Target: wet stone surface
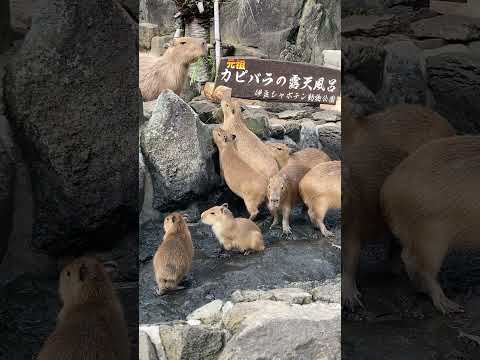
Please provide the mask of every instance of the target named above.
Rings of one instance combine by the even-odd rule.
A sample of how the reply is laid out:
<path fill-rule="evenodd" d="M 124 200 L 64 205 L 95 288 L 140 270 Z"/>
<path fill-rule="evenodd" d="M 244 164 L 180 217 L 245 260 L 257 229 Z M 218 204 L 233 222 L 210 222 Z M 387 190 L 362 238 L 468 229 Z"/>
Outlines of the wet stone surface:
<path fill-rule="evenodd" d="M 256 221 L 262 230 L 266 247 L 264 253 L 255 253 L 245 256 L 239 253 L 229 253 L 230 257 L 218 257 L 220 247 L 209 226 L 199 223 L 189 224 L 195 250 L 192 270 L 185 282 L 186 289 L 158 297 L 154 295 L 155 282 L 153 273 L 152 258 L 163 236 L 163 223 L 158 220 L 148 222 L 143 225 L 140 232 L 140 273 L 139 277 L 140 295 L 140 324 L 150 324 L 184 318 L 194 310 L 216 299 L 227 299 L 236 289 L 270 289 L 287 286 L 291 283 L 299 281 L 305 282 L 332 278 L 340 272 L 340 249 L 332 244 L 340 245 L 340 212 L 332 211 L 327 215 L 326 224 L 335 234 L 335 238 L 325 240 L 320 237 L 320 232 L 312 227 L 305 212 L 298 208 L 295 212 L 291 222 L 293 237 L 288 239 L 282 237 L 281 228 L 268 229 L 272 219 L 264 217 Z M 236 216 L 246 216 L 237 212 Z"/>

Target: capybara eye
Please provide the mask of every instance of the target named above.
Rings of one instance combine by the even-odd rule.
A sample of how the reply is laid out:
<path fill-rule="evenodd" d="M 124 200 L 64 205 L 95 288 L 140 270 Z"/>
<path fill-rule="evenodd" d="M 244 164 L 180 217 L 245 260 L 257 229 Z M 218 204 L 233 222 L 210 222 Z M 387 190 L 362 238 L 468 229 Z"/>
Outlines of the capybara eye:
<path fill-rule="evenodd" d="M 187 42 L 183 41 L 179 43 L 182 45 L 185 45 L 186 43 Z"/>
<path fill-rule="evenodd" d="M 215 215 L 215 213 L 213 212 L 209 213 L 212 215 Z"/>
<path fill-rule="evenodd" d="M 67 271 L 66 275 L 69 277 L 70 277 L 70 271 Z"/>

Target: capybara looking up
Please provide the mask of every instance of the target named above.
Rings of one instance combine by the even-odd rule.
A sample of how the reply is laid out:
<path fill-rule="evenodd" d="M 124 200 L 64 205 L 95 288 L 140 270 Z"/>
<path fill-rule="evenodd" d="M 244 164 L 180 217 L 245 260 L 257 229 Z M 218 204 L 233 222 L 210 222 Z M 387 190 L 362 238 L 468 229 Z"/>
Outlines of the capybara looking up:
<path fill-rule="evenodd" d="M 291 234 L 292 232 L 289 224 L 289 220 L 291 211 L 300 200 L 299 191 L 299 182 L 310 169 L 301 163 L 294 160 L 290 159 L 286 165 L 274 176 L 269 179 L 267 189 L 268 207 L 273 217 L 272 227 L 276 226 L 278 222 L 279 211 L 281 210 L 282 214 L 282 228 L 284 234 Z"/>
<path fill-rule="evenodd" d="M 98 359 L 113 360 L 129 360 L 130 346 L 127 328 L 122 308 L 112 285 L 111 281 L 102 264 L 93 258 L 83 257 L 75 260 L 61 271 L 59 291 L 63 306 L 59 314 L 56 327 L 45 343 L 39 355 L 38 360 L 66 359 L 73 360 Z"/>
<path fill-rule="evenodd" d="M 405 267 L 410 278 L 420 290 L 428 294 L 432 300 L 435 307 L 444 314 L 461 311 L 461 307 L 446 297 L 437 279 L 438 274 L 448 250 L 455 248 L 480 247 L 480 193 L 478 189 L 480 182 L 480 136 L 456 136 L 433 141 L 423 146 L 403 161 L 386 180 L 383 186 L 381 195 L 382 207 L 386 221 L 403 246 L 402 257 Z"/>
<path fill-rule="evenodd" d="M 191 269 L 194 249 L 190 232 L 182 214 L 175 212 L 164 218 L 164 229 L 165 233 L 162 242 L 159 247 L 154 256 L 153 263 L 155 278 L 158 286 L 157 295 L 162 295 L 168 291 L 172 290 L 183 289 L 178 285 Z"/>
<path fill-rule="evenodd" d="M 259 211 L 259 207 L 265 199 L 267 183 L 267 179 L 261 174 L 256 171 L 247 163 L 241 158 L 236 145 L 237 136 L 220 128 L 213 129 L 213 139 L 219 150 L 221 170 L 226 183 L 230 190 L 243 199 L 246 207 L 250 215 L 250 220 L 254 220 Z"/>
<path fill-rule="evenodd" d="M 267 144 L 270 150 L 272 155 L 275 159 L 277 163 L 280 170 L 283 166 L 285 166 L 289 159 L 290 155 L 290 149 L 287 144 L 279 143 L 269 143 Z"/>
<path fill-rule="evenodd" d="M 221 245 L 226 250 L 237 249 L 243 252 L 248 252 L 249 250 L 258 251 L 264 251 L 264 246 L 263 237 L 259 228 L 253 221 L 243 218 L 235 218 L 228 208 L 228 204 L 224 204 L 221 206 L 215 206 L 203 212 L 201 216 L 202 222 L 209 225 L 212 225 L 212 229 Z"/>
<path fill-rule="evenodd" d="M 301 197 L 308 209 L 309 216 L 313 224 L 319 228 L 323 236 L 329 236 L 334 235 L 325 228 L 324 217 L 329 209 L 337 209 L 341 208 L 341 161 L 328 161 L 319 164 L 312 169 L 304 176 L 300 182 L 299 187 Z"/>
<path fill-rule="evenodd" d="M 141 93 L 144 101 L 149 101 L 157 99 L 161 92 L 166 89 L 169 89 L 180 95 L 185 83 L 188 72 L 189 65 L 195 62 L 201 57 L 206 55 L 208 46 L 204 40 L 188 37 L 181 37 L 173 40 L 168 44 L 168 47 L 162 57 L 157 57 L 142 53 L 139 54 L 139 84 Z"/>
<path fill-rule="evenodd" d="M 276 174 L 279 169 L 276 160 L 272 155 L 269 146 L 261 141 L 254 133 L 250 131 L 244 123 L 242 118 L 240 105 L 237 101 L 233 101 L 230 99 L 223 99 L 221 105 L 224 116 L 223 129 L 237 136 L 237 147 L 240 157 L 255 170 L 259 173 L 268 178 Z"/>

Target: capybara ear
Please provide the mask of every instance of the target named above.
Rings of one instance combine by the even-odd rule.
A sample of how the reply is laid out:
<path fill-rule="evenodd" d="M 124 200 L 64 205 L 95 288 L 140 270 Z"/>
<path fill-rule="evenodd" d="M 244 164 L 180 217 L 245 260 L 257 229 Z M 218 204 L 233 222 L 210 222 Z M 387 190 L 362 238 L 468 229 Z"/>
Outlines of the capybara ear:
<path fill-rule="evenodd" d="M 184 219 L 187 223 L 189 220 L 189 215 L 184 213 L 182 213 L 183 220 Z"/>
<path fill-rule="evenodd" d="M 174 39 L 168 42 L 164 45 L 164 48 L 167 49 L 170 47 L 176 46 L 175 45 L 175 41 Z"/>
<path fill-rule="evenodd" d="M 109 275 L 111 278 L 116 271 L 117 271 L 118 267 L 116 262 L 114 261 L 107 261 L 102 264 L 105 270 Z M 100 264 L 99 266 L 101 266 Z"/>
<path fill-rule="evenodd" d="M 222 203 L 222 207 L 227 208 L 228 210 L 229 206 L 228 203 L 224 203 L 223 205 Z"/>

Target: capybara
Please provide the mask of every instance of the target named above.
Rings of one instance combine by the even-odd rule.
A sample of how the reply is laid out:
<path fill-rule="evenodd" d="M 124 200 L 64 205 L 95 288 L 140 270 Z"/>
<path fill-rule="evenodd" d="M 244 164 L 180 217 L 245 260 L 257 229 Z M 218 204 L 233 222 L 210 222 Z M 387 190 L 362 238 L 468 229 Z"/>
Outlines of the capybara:
<path fill-rule="evenodd" d="M 192 264 L 194 250 L 190 232 L 182 214 L 175 212 L 168 215 L 164 220 L 164 229 L 165 233 L 162 242 L 156 252 L 153 259 L 153 264 L 155 276 L 158 288 L 156 291 L 157 295 L 162 295 L 169 291 L 184 288 L 178 285 L 190 271 Z"/>
<path fill-rule="evenodd" d="M 220 164 L 223 176 L 227 185 L 233 193 L 242 198 L 250 215 L 250 220 L 253 220 L 258 215 L 259 207 L 265 199 L 266 194 L 267 180 L 265 176 L 259 173 L 251 167 L 248 163 L 243 160 L 237 147 L 238 136 L 220 128 L 213 129 L 213 139 L 219 150 Z"/>
<path fill-rule="evenodd" d="M 221 105 L 224 116 L 223 129 L 237 136 L 237 148 L 241 158 L 256 171 L 268 178 L 276 174 L 279 169 L 277 163 L 268 146 L 259 139 L 254 133 L 250 131 L 244 123 L 242 118 L 240 105 L 238 101 L 234 101 L 230 99 L 223 99 Z"/>
<path fill-rule="evenodd" d="M 403 159 L 423 144 L 432 140 L 453 135 L 455 131 L 444 118 L 426 107 L 408 104 L 394 105 L 386 110 L 360 119 L 349 115 L 342 124 L 343 176 L 342 222 L 344 229 L 342 233 L 343 252 L 342 291 L 342 301 L 346 306 L 351 308 L 356 304 L 360 304 L 358 291 L 355 284 L 356 270 L 358 264 L 361 245 L 367 238 L 384 237 L 389 233 L 379 210 L 379 204 L 380 190 L 384 180 Z M 399 256 L 392 256 L 392 263 L 399 260 Z M 395 243 L 389 242 L 392 247 Z"/>
<path fill-rule="evenodd" d="M 38 356 L 38 360 L 68 359 L 73 360 L 93 360 L 97 359 L 112 360 L 129 360 L 130 346 L 127 327 L 122 307 L 114 289 L 109 276 L 104 267 L 98 260 L 88 257 L 81 257 L 64 267 L 60 276 L 59 292 L 63 305 L 58 317 L 56 328 L 46 341 Z"/>
<path fill-rule="evenodd" d="M 228 208 L 228 204 L 224 204 L 221 206 L 216 206 L 204 211 L 201 215 L 202 222 L 209 225 L 212 225 L 212 229 L 222 247 L 226 250 L 236 249 L 246 253 L 251 250 L 256 251 L 264 251 L 264 243 L 261 231 L 257 225 L 251 220 L 243 218 L 234 218 L 233 214 Z"/>
<path fill-rule="evenodd" d="M 269 143 L 267 144 L 270 150 L 272 155 L 275 159 L 280 170 L 283 166 L 285 166 L 288 161 L 290 157 L 290 149 L 287 144 L 279 143 Z"/>
<path fill-rule="evenodd" d="M 334 234 L 326 229 L 324 222 L 324 217 L 329 209 L 337 209 L 341 208 L 341 161 L 328 161 L 319 164 L 312 168 L 301 180 L 299 186 L 300 195 L 303 201 L 308 208 L 308 214 L 313 224 L 319 228 L 323 236 L 330 236 Z"/>
<path fill-rule="evenodd" d="M 402 162 L 387 179 L 383 186 L 381 196 L 382 207 L 386 221 L 394 235 L 399 239 L 403 247 L 402 258 L 409 277 L 419 289 L 429 295 L 435 307 L 443 314 L 462 311 L 462 307 L 446 297 L 437 279 L 440 268 L 449 249 L 472 247 L 480 248 L 480 193 L 478 189 L 480 182 L 480 136 L 456 136 L 433 141 L 421 147 Z"/>
<path fill-rule="evenodd" d="M 163 56 L 159 57 L 143 53 L 139 53 L 139 84 L 141 93 L 144 101 L 149 101 L 157 99 L 161 92 L 166 89 L 170 89 L 178 95 L 180 95 L 185 83 L 188 72 L 189 65 L 195 62 L 201 57 L 206 55 L 208 46 L 204 40 L 188 37 L 181 37 L 172 40 L 168 45 L 168 47 Z"/>
<path fill-rule="evenodd" d="M 324 152 L 318 149 L 314 148 L 307 148 L 296 152 L 290 155 L 290 159 L 292 159 L 297 162 L 302 164 L 310 169 L 321 163 L 331 160 L 329 156 Z"/>
<path fill-rule="evenodd" d="M 290 159 L 284 167 L 275 175 L 269 179 L 267 190 L 268 207 L 273 217 L 272 227 L 276 226 L 278 223 L 279 210 L 282 212 L 282 228 L 284 234 L 290 234 L 292 233 L 289 221 L 291 211 L 300 200 L 299 191 L 299 182 L 310 169 L 303 164 Z"/>

